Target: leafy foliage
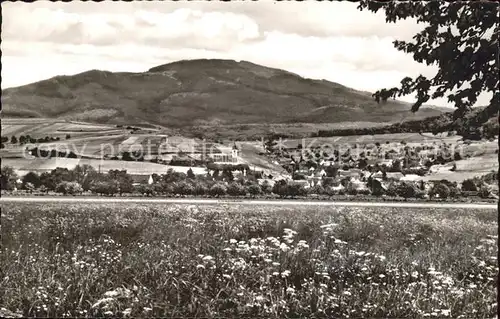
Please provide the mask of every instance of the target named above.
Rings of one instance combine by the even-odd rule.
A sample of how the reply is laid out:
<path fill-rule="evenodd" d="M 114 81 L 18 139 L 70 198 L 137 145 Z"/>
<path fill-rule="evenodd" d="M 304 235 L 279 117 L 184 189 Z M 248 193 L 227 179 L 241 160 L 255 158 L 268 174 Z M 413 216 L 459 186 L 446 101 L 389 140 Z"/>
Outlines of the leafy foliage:
<path fill-rule="evenodd" d="M 427 25 L 424 29 L 413 37 L 413 42 L 399 41 L 394 41 L 394 46 L 400 51 L 413 55 L 415 61 L 429 65 L 437 65 L 440 69 L 433 78 L 429 79 L 421 75 L 414 79 L 407 77 L 402 79 L 400 87 L 377 91 L 374 96 L 377 102 L 384 101 L 391 97 L 402 96 L 416 93 L 417 100 L 412 107 L 412 111 L 416 112 L 423 104 L 432 99 L 443 97 L 448 93 L 448 101 L 457 107 L 456 117 L 461 117 L 472 106 L 477 102 L 478 95 L 482 92 L 491 92 L 493 96 L 488 107 L 489 114 L 493 114 L 498 112 L 500 94 L 498 90 L 499 80 L 498 41 L 499 35 L 499 4 L 492 1 L 464 2 L 442 2 L 438 1 L 420 2 L 403 2 L 397 1 L 385 2 L 363 1 L 358 5 L 360 10 L 367 9 L 374 12 L 384 9 L 387 23 L 392 23 L 409 18 L 415 18 L 418 22 Z"/>

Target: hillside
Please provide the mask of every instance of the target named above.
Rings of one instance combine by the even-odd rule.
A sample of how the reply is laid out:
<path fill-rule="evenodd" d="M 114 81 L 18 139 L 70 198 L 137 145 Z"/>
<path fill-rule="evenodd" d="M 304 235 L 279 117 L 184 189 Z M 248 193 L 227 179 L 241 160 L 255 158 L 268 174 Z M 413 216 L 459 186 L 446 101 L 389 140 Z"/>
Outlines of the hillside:
<path fill-rule="evenodd" d="M 353 121 L 394 122 L 439 115 L 441 110 L 433 108 L 424 108 L 416 114 L 412 114 L 408 103 L 393 101 L 378 105 L 369 93 L 354 90 L 339 84 L 323 80 L 306 79 L 287 71 L 260 66 L 246 61 L 218 60 L 185 60 L 159 66 L 142 73 L 116 73 L 94 70 L 71 76 L 61 76 L 19 87 L 2 90 L 2 101 L 3 115 L 7 117 L 43 117 L 104 123 L 148 123 L 172 127 L 185 127 L 189 126 L 261 123 L 333 123 Z"/>

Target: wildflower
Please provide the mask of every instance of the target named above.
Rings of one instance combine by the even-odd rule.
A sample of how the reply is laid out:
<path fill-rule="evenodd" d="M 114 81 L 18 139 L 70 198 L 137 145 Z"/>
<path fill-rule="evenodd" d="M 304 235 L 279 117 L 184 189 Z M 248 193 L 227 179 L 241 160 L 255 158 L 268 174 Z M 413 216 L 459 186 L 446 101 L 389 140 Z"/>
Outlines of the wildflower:
<path fill-rule="evenodd" d="M 444 316 L 450 316 L 451 312 L 451 309 L 441 309 L 441 314 Z"/>
<path fill-rule="evenodd" d="M 205 269 L 205 266 L 200 264 L 199 264 L 195 267 L 198 269 Z"/>
<path fill-rule="evenodd" d="M 349 291 L 344 291 L 343 294 L 349 296 L 351 296 L 353 294 Z"/>
<path fill-rule="evenodd" d="M 271 263 L 273 261 L 270 259 L 265 259 L 263 260 L 267 263 Z"/>
<path fill-rule="evenodd" d="M 123 311 L 123 315 L 126 316 L 130 315 L 130 314 L 132 310 L 131 308 L 128 308 Z"/>
<path fill-rule="evenodd" d="M 385 278 L 385 275 L 384 274 L 380 274 L 379 277 L 380 278 Z"/>
<path fill-rule="evenodd" d="M 112 291 L 105 292 L 104 295 L 106 297 L 112 298 L 116 297 L 120 295 L 120 292 L 116 290 L 112 290 Z"/>
<path fill-rule="evenodd" d="M 213 260 L 213 257 L 208 255 L 202 258 L 204 261 L 209 261 Z"/>
<path fill-rule="evenodd" d="M 337 226 L 337 224 L 333 223 L 329 223 L 331 224 L 321 225 L 320 228 L 327 228 Z"/>
<path fill-rule="evenodd" d="M 280 265 L 281 264 L 277 262 L 273 262 L 272 265 L 276 267 Z"/>
<path fill-rule="evenodd" d="M 92 308 L 96 308 L 103 304 L 106 304 L 113 301 L 114 299 L 110 297 L 108 298 L 101 299 L 94 304 L 93 303 Z"/>
<path fill-rule="evenodd" d="M 292 287 L 288 287 L 286 290 L 286 292 L 290 294 L 294 294 L 295 292 L 295 291 Z"/>
<path fill-rule="evenodd" d="M 287 252 L 290 248 L 284 243 L 281 243 L 280 248 L 283 252 Z"/>
<path fill-rule="evenodd" d="M 228 241 L 232 244 L 236 244 L 237 242 L 237 240 L 235 239 L 231 239 Z"/>
<path fill-rule="evenodd" d="M 289 276 L 290 275 L 290 271 L 289 270 L 285 270 L 285 271 L 281 273 L 282 277 L 284 278 Z"/>
<path fill-rule="evenodd" d="M 152 308 L 146 307 L 145 307 L 142 309 L 146 312 L 152 311 Z"/>
<path fill-rule="evenodd" d="M 279 274 L 279 272 L 273 272 L 272 275 L 274 276 L 278 276 Z"/>
<path fill-rule="evenodd" d="M 231 279 L 231 276 L 227 274 L 223 274 L 223 277 L 227 279 Z"/>

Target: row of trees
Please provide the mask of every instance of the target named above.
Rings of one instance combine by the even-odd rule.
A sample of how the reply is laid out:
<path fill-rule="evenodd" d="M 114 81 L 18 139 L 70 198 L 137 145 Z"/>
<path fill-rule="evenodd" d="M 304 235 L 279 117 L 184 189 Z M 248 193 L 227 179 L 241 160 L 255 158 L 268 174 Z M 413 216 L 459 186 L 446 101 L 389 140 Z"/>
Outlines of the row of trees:
<path fill-rule="evenodd" d="M 371 195 L 379 196 L 384 195 L 411 198 L 438 197 L 443 199 L 460 197 L 461 193 L 457 184 L 444 180 L 434 183 L 431 189 L 427 191 L 425 182 L 394 181 L 390 182 L 383 188 L 379 180 L 369 178 L 366 184 L 368 188 L 359 188 L 347 178 L 341 181 L 342 188 L 333 188 L 334 182 L 333 177 L 326 177 L 323 186 L 319 185 L 306 189 L 303 184 L 292 181 L 280 180 L 272 186 L 266 181 L 260 186 L 254 176 L 241 177 L 231 181 L 224 181 L 218 180 L 209 175 L 195 176 L 192 171 L 186 174 L 170 170 L 164 175 L 152 174 L 153 183 L 134 185 L 132 177 L 124 170 L 112 170 L 105 174 L 96 172 L 91 166 L 83 165 L 71 170 L 64 168 L 57 168 L 39 175 L 31 171 L 23 177 L 19 184 L 17 175 L 11 167 L 2 167 L 1 178 L 1 186 L 3 190 L 11 190 L 17 187 L 31 192 L 37 190 L 44 192 L 52 191 L 64 194 L 78 194 L 89 191 L 96 194 L 110 196 L 137 193 L 149 196 L 156 195 L 172 195 L 217 196 L 243 196 L 250 195 L 254 197 L 261 195 L 275 194 L 283 198 L 306 196 L 312 194 L 330 196 L 339 194 L 358 195 Z M 486 184 L 481 178 L 463 181 L 462 191 L 471 191 L 476 192 L 483 197 L 488 197 L 491 193 Z"/>
<path fill-rule="evenodd" d="M 51 137 L 47 136 L 39 138 L 34 138 L 29 135 L 22 135 L 18 138 L 15 136 L 11 136 L 11 139 L 7 136 L 2 136 L 1 139 L 0 148 L 3 149 L 7 143 L 14 144 L 24 145 L 29 143 L 34 144 L 47 143 L 60 141 L 60 137 Z M 66 139 L 70 139 L 72 137 L 68 134 L 67 133 L 66 138 Z"/>

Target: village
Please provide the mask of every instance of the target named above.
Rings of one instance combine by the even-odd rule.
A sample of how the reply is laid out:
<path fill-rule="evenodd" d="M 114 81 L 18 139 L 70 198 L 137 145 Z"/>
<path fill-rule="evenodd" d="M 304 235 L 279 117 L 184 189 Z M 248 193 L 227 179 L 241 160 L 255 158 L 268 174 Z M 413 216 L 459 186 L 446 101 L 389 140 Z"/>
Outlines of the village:
<path fill-rule="evenodd" d="M 440 140 L 429 142 L 420 142 L 391 141 L 370 143 L 340 144 L 299 141 L 294 143 L 271 137 L 253 143 L 260 146 L 259 159 L 264 159 L 279 169 L 266 169 L 261 166 L 256 166 L 247 153 L 243 154 L 240 149 L 245 143 L 233 141 L 223 144 L 202 142 L 180 137 L 155 136 L 154 143 L 144 139 L 140 145 L 137 135 L 120 145 L 119 154 L 112 153 L 111 149 L 99 159 L 82 159 L 64 158 L 65 163 L 74 161 L 73 166 L 58 167 L 41 171 L 12 170 L 16 178 L 2 176 L 2 191 L 14 192 L 80 194 L 122 195 L 127 194 L 154 196 L 243 196 L 312 197 L 353 196 L 357 198 L 372 197 L 394 197 L 423 199 L 439 199 L 475 197 L 494 199 L 498 197 L 497 172 L 493 170 L 487 171 L 469 171 L 467 165 L 482 158 L 494 158 L 498 152 L 493 141 L 480 142 Z M 115 163 L 113 169 L 101 170 L 102 163 Z M 34 158 L 41 157 L 39 148 L 33 148 L 30 153 Z M 65 157 L 69 154 L 46 152 L 41 155 Z M 134 165 L 144 167 L 142 171 L 134 171 Z M 122 169 L 117 163 L 127 163 Z M 82 180 L 82 169 L 86 175 Z M 143 146 L 147 142 L 146 152 Z"/>

